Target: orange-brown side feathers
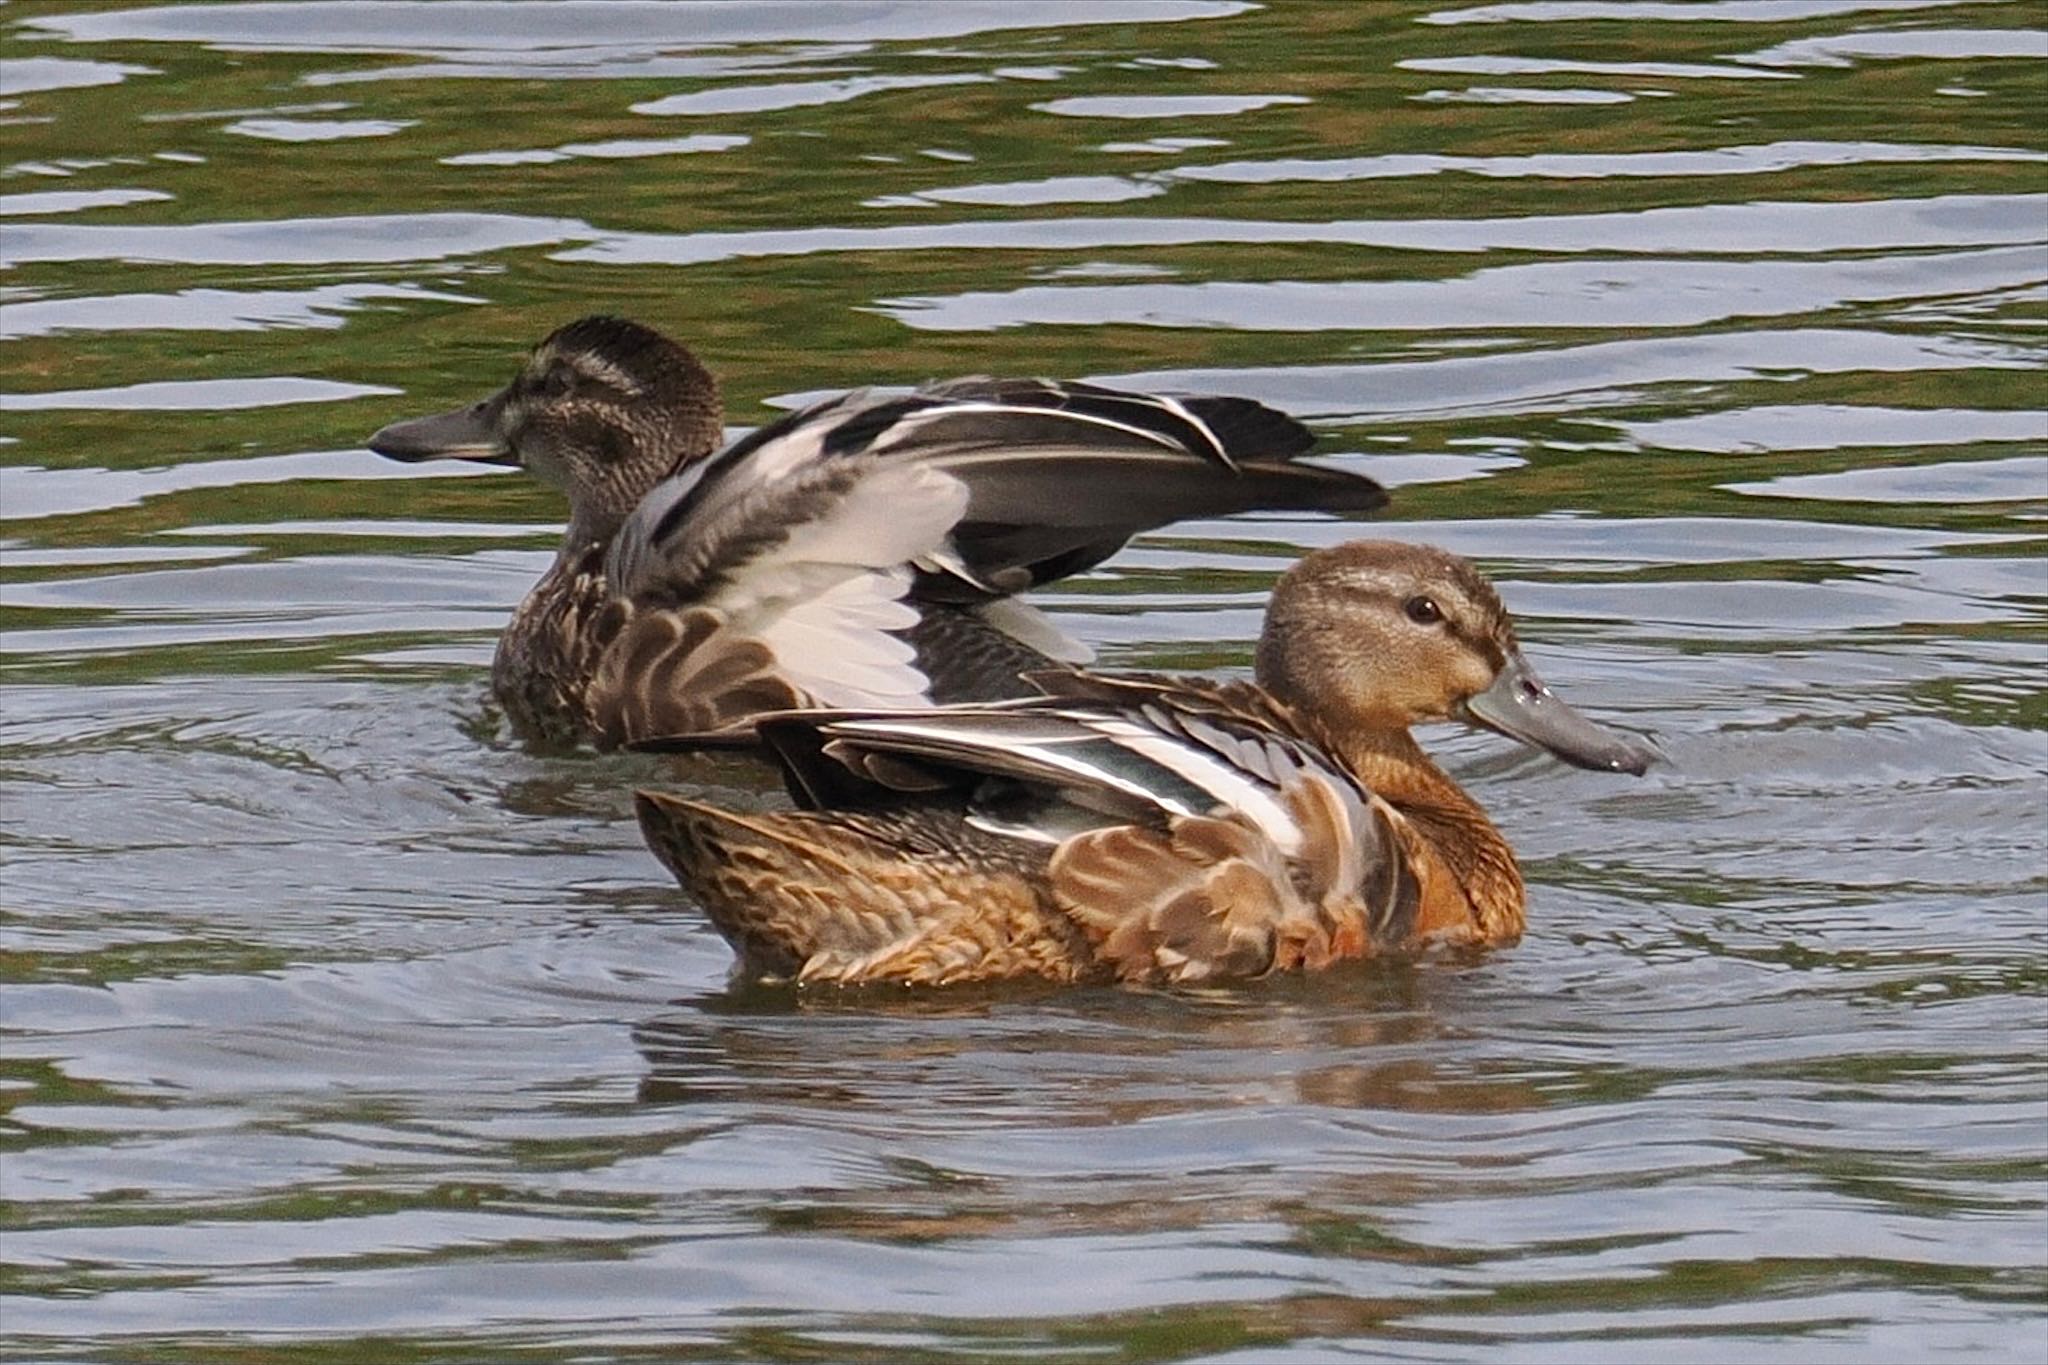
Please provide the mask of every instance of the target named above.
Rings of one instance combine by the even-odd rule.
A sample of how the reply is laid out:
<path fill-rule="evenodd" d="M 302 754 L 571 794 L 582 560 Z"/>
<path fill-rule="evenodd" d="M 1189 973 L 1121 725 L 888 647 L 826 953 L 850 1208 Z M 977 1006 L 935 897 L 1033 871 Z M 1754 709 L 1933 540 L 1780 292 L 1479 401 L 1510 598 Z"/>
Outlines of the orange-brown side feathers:
<path fill-rule="evenodd" d="M 963 856 L 917 826 L 917 817 L 784 811 L 744 814 L 645 790 L 635 800 L 647 841 L 752 970 L 805 982 L 935 985 L 1025 977 L 1072 981 L 1100 974 L 1081 934 L 1047 904 L 1040 881 L 1015 865 Z"/>
<path fill-rule="evenodd" d="M 1398 950 L 1410 944 L 1421 904 L 1412 831 L 1394 829 L 1399 816 L 1376 805 L 1360 808 L 1368 827 L 1359 829 L 1344 798 L 1323 777 L 1305 775 L 1282 792 L 1301 833 L 1301 848 L 1290 858 L 1241 816 L 1176 818 L 1167 832 L 1127 825 L 1078 836 L 1057 849 L 1048 872 L 1056 902 L 1089 936 L 1098 955 L 1124 979 L 1182 982 L 1324 968 L 1336 961 Z"/>
<path fill-rule="evenodd" d="M 1122 980 L 1183 982 L 1260 975 L 1271 967 L 1275 929 L 1289 914 L 1293 896 L 1284 870 L 1262 835 L 1229 818 L 1182 817 L 1166 832 L 1125 825 L 1084 834 L 1064 842 L 1052 857 L 1049 876 L 1056 903 L 1089 936 L 1097 954 Z"/>
<path fill-rule="evenodd" d="M 1297 861 L 1307 877 L 1304 889 L 1333 920 L 1358 915 L 1359 927 L 1379 952 L 1399 948 L 1413 937 L 1421 899 L 1416 864 L 1426 851 L 1398 812 L 1374 795 L 1354 813 L 1329 781 L 1310 774 L 1286 790 L 1288 806 L 1303 834 L 1304 847 Z"/>

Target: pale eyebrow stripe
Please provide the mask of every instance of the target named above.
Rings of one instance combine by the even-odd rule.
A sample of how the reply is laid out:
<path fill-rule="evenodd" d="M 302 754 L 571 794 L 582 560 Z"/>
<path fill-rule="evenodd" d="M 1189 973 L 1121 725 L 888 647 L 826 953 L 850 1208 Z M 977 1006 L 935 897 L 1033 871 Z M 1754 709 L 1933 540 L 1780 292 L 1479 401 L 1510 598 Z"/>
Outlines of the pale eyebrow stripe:
<path fill-rule="evenodd" d="M 580 377 L 609 388 L 628 398 L 640 397 L 645 387 L 626 369 L 604 356 L 588 352 L 563 352 L 551 349 L 529 364 L 527 376 L 537 381 L 556 365 L 566 366 Z"/>
<path fill-rule="evenodd" d="M 639 396 L 643 387 L 631 373 L 606 357 L 589 353 L 580 353 L 568 359 L 571 366 L 581 376 L 614 389 L 627 396 Z"/>
<path fill-rule="evenodd" d="M 1484 609 L 1484 604 L 1474 602 L 1460 589 L 1456 598 L 1461 611 L 1456 614 L 1446 611 L 1442 623 L 1452 637 L 1497 668 L 1505 662 L 1505 654 L 1491 631 L 1474 634 L 1463 627 L 1457 616 L 1469 613 L 1492 617 L 1496 613 Z M 1408 594 L 1395 589 L 1386 577 L 1371 572 L 1354 572 L 1341 575 L 1336 581 L 1353 592 L 1387 602 L 1395 609 L 1404 611 Z M 1424 592 L 1420 594 L 1437 598 L 1442 608 L 1443 593 Z"/>

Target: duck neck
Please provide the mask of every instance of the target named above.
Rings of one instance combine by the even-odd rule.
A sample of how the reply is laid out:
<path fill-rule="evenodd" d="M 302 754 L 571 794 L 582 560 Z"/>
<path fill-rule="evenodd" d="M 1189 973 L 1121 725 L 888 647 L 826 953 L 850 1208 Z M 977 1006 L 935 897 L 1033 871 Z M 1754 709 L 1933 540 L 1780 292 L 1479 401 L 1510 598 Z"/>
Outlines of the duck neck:
<path fill-rule="evenodd" d="M 628 519 L 653 490 L 703 460 L 716 450 L 715 439 L 707 441 L 683 439 L 657 441 L 643 432 L 620 437 L 618 442 L 632 451 L 631 456 L 615 460 L 602 475 L 586 473 L 580 480 L 558 475 L 544 480 L 566 490 L 571 510 L 556 567 L 579 562 L 593 545 L 605 549 Z"/>
<path fill-rule="evenodd" d="M 566 527 L 556 560 L 548 572 L 553 574 L 582 559 L 593 546 L 606 547 L 623 524 L 626 513 L 606 508 L 572 507 L 572 514 Z"/>
<path fill-rule="evenodd" d="M 1480 806 L 1428 757 L 1406 729 L 1352 734 L 1336 744 L 1341 758 L 1366 788 L 1395 808 L 1415 827 L 1458 887 L 1481 938 L 1487 942 L 1518 937 L 1524 925 L 1525 887 L 1511 847 Z"/>
<path fill-rule="evenodd" d="M 600 551 L 608 547 L 628 518 L 648 493 L 671 474 L 666 470 L 657 477 L 639 479 L 571 500 L 570 513 L 555 569 L 580 562 L 594 546 Z"/>
<path fill-rule="evenodd" d="M 523 728 L 544 734 L 558 729 L 573 734 L 582 710 L 581 694 L 590 666 L 591 624 L 609 596 L 602 577 L 605 542 L 572 536 L 516 609 L 499 638 L 493 665 L 493 688 Z"/>

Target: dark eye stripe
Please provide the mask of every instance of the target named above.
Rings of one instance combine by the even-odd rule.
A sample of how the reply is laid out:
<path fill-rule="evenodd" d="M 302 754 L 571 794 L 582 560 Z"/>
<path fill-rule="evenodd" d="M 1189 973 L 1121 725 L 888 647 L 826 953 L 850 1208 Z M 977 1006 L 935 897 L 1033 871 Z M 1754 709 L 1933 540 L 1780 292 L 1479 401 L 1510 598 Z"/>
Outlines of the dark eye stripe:
<path fill-rule="evenodd" d="M 1454 639 L 1485 660 L 1496 671 L 1506 663 L 1505 652 L 1491 630 L 1476 633 L 1467 629 L 1459 619 L 1443 611 L 1439 605 L 1439 620 L 1428 624 L 1442 628 Z M 1427 597 L 1434 603 L 1436 599 L 1428 595 L 1398 594 L 1389 589 L 1354 585 L 1351 590 L 1357 595 L 1385 602 L 1398 609 L 1406 616 L 1408 604 L 1419 597 Z"/>

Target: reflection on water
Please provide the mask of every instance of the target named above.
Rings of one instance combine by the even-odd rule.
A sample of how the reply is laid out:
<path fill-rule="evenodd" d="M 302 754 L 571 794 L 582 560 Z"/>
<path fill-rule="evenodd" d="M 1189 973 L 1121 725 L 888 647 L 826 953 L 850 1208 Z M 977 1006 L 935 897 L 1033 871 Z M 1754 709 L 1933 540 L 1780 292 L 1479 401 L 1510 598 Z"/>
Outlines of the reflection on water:
<path fill-rule="evenodd" d="M 1260 221 L 1255 219 L 1093 218 L 1022 222 L 970 222 L 865 228 L 835 227 L 690 234 L 600 234 L 578 227 L 591 244 L 560 251 L 562 261 L 692 266 L 755 258 L 838 252 L 889 252 L 946 249 L 1012 250 L 1036 244 L 1065 251 L 1178 246 L 1184 244 L 1358 247 L 1450 252 L 1515 251 L 1674 253 L 1698 250 L 1706 239 L 1718 254 L 1789 254 L 2035 240 L 2043 198 L 2030 195 L 1941 197 L 1852 204 L 1742 204 L 1653 209 L 1631 214 L 1566 215 L 1461 220 Z"/>
<path fill-rule="evenodd" d="M 1404 281 L 1137 283 L 1035 286 L 1009 291 L 878 301 L 877 309 L 915 329 L 971 332 L 1029 325 L 1111 325 L 1289 331 L 1696 327 L 1724 321 L 1822 312 L 1851 304 L 1957 295 L 1980 296 L 2040 282 L 2042 261 L 2038 246 L 1989 251 L 1925 254 L 1886 262 L 1563 262 L 1483 269 L 1453 280 Z"/>
<path fill-rule="evenodd" d="M 1 796 L 7 1277 L 0 1340 L 34 1359 L 721 1359 L 2032 1360 L 2045 1333 L 2042 1028 L 2048 468 L 2039 307 L 2048 278 L 2039 16 L 1974 0 L 1514 0 L 1456 6 L 1148 0 L 1054 3 L 64 4 L 27 0 L 0 11 L 0 239 Z M 1516 842 L 1532 884 L 1531 932 L 1517 949 L 1230 990 L 794 994 L 728 982 L 729 952 L 642 848 L 629 808 L 636 783 L 771 800 L 745 765 L 524 751 L 505 736 L 483 682 L 494 632 L 551 554 L 560 503 L 514 473 L 388 464 L 359 447 L 377 425 L 485 391 L 555 322 L 597 308 L 675 329 L 725 376 L 737 428 L 822 391 L 960 373 L 1049 373 L 1252 395 L 1317 424 L 1325 457 L 1397 489 L 1389 533 L 1476 555 L 1501 583 L 1540 669 L 1590 711 L 1657 737 L 1669 761 L 1627 787 L 1443 727 L 1424 736 Z M 1305 515 L 1174 527 L 1043 600 L 1113 664 L 1241 672 L 1273 576 L 1359 526 Z"/>

